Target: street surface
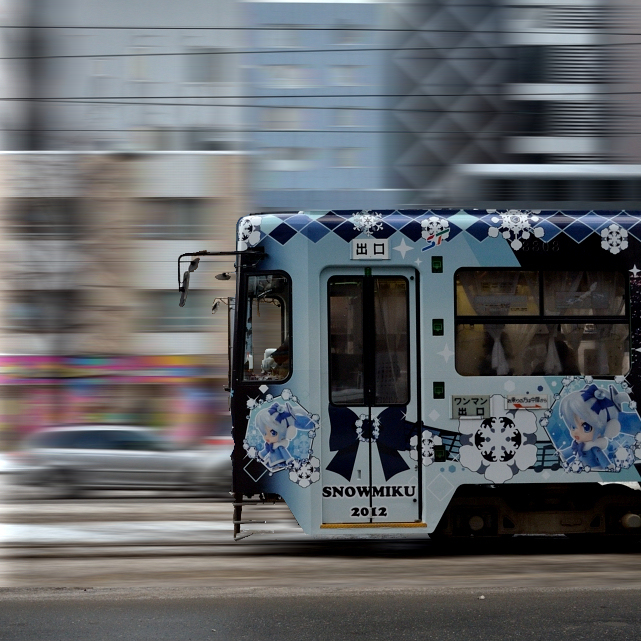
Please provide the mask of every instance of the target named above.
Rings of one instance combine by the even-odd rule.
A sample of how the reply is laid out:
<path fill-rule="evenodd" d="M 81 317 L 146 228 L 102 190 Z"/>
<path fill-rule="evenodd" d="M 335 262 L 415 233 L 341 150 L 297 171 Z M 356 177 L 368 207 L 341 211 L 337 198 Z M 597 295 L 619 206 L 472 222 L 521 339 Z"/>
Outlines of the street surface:
<path fill-rule="evenodd" d="M 244 517 L 270 521 L 249 526 L 260 531 L 236 543 L 232 536 L 232 505 L 228 502 L 178 494 L 130 493 L 98 493 L 78 500 L 47 500 L 35 493 L 5 486 L 0 512 L 0 641 L 78 641 L 147 640 L 288 641 L 366 638 L 371 641 L 437 639 L 441 641 L 501 641 L 514 638 L 536 641 L 560 637 L 565 641 L 592 639 L 619 641 L 638 639 L 641 622 L 641 545 L 638 539 L 622 543 L 554 537 L 518 537 L 495 541 L 472 540 L 446 543 L 427 540 L 313 540 L 303 535 L 284 505 L 248 509 Z"/>
<path fill-rule="evenodd" d="M 210 586 L 214 588 L 253 588 L 258 586 L 314 588 L 370 588 L 374 586 L 435 588 L 610 587 L 641 588 L 641 544 L 638 538 L 623 542 L 594 539 L 568 539 L 564 537 L 516 537 L 512 539 L 445 542 L 416 539 L 358 540 L 313 540 L 303 534 L 283 504 L 245 510 L 243 517 L 269 521 L 248 526 L 259 532 L 237 543 L 232 540 L 232 504 L 204 498 L 190 498 L 177 494 L 98 494 L 78 500 L 45 500 L 5 487 L 5 499 L 0 510 L 0 544 L 2 548 L 0 588 L 74 588 L 176 586 Z"/>
<path fill-rule="evenodd" d="M 372 641 L 403 641 L 431 639 L 442 641 L 503 641 L 511 639 L 538 641 L 558 638 L 568 641 L 591 639 L 618 641 L 638 639 L 641 620 L 638 590 L 536 589 L 469 590 L 369 588 L 365 590 L 343 589 L 245 589 L 187 588 L 168 590 L 163 588 L 150 590 L 95 589 L 91 590 L 0 592 L 0 641 L 112 641 L 116 639 L 167 641 L 197 640 L 236 641 L 321 641 L 366 638 Z"/>

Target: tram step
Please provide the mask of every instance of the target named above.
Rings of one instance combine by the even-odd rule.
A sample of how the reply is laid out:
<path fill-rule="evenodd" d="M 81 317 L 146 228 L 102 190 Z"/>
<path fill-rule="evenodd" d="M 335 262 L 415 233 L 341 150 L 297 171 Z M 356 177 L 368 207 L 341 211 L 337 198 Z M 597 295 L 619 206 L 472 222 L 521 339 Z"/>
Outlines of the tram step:
<path fill-rule="evenodd" d="M 267 521 L 263 520 L 234 520 L 233 523 L 234 525 L 253 524 L 267 524 Z"/>

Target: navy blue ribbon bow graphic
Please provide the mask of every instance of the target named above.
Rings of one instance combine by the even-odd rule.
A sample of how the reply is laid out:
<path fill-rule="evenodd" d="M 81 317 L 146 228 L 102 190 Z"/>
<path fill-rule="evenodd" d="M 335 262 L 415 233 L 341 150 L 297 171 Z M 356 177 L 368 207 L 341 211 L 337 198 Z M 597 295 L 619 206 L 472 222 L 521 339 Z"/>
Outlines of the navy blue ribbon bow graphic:
<path fill-rule="evenodd" d="M 612 388 L 610 391 L 609 396 L 607 391 L 592 384 L 581 392 L 582 399 L 587 402 L 594 398 L 591 408 L 597 415 L 602 411 L 606 412 L 607 420 L 610 420 L 610 413 L 611 408 L 615 408 L 615 410 L 621 410 L 612 399 Z M 615 412 L 613 416 L 617 413 Z"/>
<path fill-rule="evenodd" d="M 327 469 L 343 476 L 349 482 L 351 478 L 360 442 L 359 436 L 364 439 L 373 439 L 375 427 L 372 420 L 362 419 L 362 433 L 358 435 L 356 423 L 360 417 L 348 408 L 330 406 L 329 411 L 331 430 L 329 442 L 331 452 L 337 452 L 327 467 Z M 409 450 L 410 433 L 414 426 L 405 420 L 405 408 L 392 407 L 384 409 L 378 416 L 378 435 L 375 441 L 380 457 L 383 471 L 386 481 L 399 473 L 410 468 L 399 453 L 399 450 Z"/>

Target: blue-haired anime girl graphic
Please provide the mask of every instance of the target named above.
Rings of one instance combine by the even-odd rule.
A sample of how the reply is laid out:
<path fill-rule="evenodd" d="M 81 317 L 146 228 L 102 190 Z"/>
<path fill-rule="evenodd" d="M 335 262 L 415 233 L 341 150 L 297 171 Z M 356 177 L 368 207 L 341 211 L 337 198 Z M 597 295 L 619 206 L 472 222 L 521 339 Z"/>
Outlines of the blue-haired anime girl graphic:
<path fill-rule="evenodd" d="M 567 464 L 579 463 L 585 468 L 596 470 L 610 469 L 613 465 L 608 452 L 610 441 L 618 436 L 621 430 L 619 416 L 624 402 L 629 402 L 630 398 L 627 393 L 619 392 L 611 385 L 606 389 L 592 384 L 581 390 L 572 392 L 561 399 L 558 412 L 568 428 L 572 441 L 571 446 L 561 451 L 561 455 Z"/>
<path fill-rule="evenodd" d="M 290 443 L 295 437 L 298 430 L 307 431 L 312 430 L 317 426 L 308 415 L 294 409 L 290 403 L 280 404 L 276 402 L 256 413 L 255 425 L 264 439 L 264 447 L 258 452 L 257 456 L 269 470 L 274 471 L 288 466 L 294 459 L 288 448 Z"/>

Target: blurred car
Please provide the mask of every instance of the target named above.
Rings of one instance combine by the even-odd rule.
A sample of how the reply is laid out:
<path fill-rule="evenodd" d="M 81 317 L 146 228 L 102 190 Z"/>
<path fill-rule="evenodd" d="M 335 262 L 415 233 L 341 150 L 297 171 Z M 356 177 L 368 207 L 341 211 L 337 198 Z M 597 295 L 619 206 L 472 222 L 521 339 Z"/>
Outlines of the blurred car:
<path fill-rule="evenodd" d="M 20 451 L 12 455 L 12 467 L 18 483 L 36 486 L 49 486 L 62 495 L 73 495 L 81 490 L 98 489 L 174 489 L 194 490 L 213 495 L 227 495 L 231 488 L 231 438 L 207 444 L 197 449 L 181 449 L 147 428 L 107 425 L 49 427 L 27 438 Z"/>

